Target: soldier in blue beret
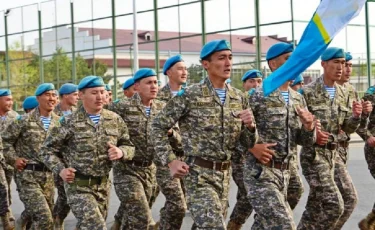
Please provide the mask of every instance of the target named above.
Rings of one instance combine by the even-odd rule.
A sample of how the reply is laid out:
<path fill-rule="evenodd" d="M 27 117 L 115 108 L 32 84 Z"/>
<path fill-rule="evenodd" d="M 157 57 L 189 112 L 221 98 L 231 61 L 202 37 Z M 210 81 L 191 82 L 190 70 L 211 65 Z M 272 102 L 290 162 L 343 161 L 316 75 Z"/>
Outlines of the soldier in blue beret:
<path fill-rule="evenodd" d="M 69 115 L 70 114 L 74 111 L 75 111 L 75 107 L 77 106 L 78 100 L 78 86 L 74 84 L 70 83 L 66 83 L 61 86 L 59 90 L 60 102 L 55 108 L 54 112 L 59 116 Z"/>
<path fill-rule="evenodd" d="M 129 79 L 125 81 L 125 84 L 124 82 L 122 89 L 123 87 L 124 96 L 128 98 L 131 98 L 134 94 L 135 93 L 134 88 L 134 78 L 129 78 Z"/>
<path fill-rule="evenodd" d="M 15 179 L 21 201 L 24 202 L 25 210 L 17 221 L 18 226 L 24 227 L 31 217 L 34 224 L 41 229 L 53 229 L 52 209 L 54 197 L 53 177 L 52 172 L 47 169 L 43 163 L 41 163 L 38 154 L 40 147 L 45 139 L 48 131 L 57 124 L 59 117 L 52 112 L 56 104 L 56 92 L 53 84 L 45 83 L 38 86 L 35 93 L 39 106 L 29 113 L 22 116 L 18 116 L 16 120 L 6 127 L 4 132 L 1 133 L 3 141 L 5 155 L 10 156 L 9 162 L 17 169 L 15 173 Z M 30 180 L 34 181 L 36 183 L 30 183 Z M 17 149 L 17 155 L 14 154 Z"/>
<path fill-rule="evenodd" d="M 28 96 L 30 97 L 26 97 L 25 100 L 24 100 L 22 105 L 25 112 L 28 113 L 30 112 L 38 106 L 39 104 L 37 100 L 36 96 Z"/>
<path fill-rule="evenodd" d="M 235 146 L 247 149 L 254 143 L 256 135 L 255 125 L 252 120 L 251 111 L 241 91 L 224 82 L 230 77 L 232 68 L 232 55 L 230 43 L 225 40 L 213 40 L 204 45 L 200 54 L 201 63 L 208 75 L 202 83 L 193 85 L 184 89 L 169 101 L 166 106 L 156 117 L 153 121 L 151 134 L 154 139 L 157 160 L 165 167 L 169 167 L 170 173 L 174 178 L 184 178 L 184 183 L 186 190 L 187 203 L 194 222 L 193 229 L 226 229 L 225 221 L 227 212 L 231 157 L 235 156 Z M 178 122 L 179 127 L 185 127 L 181 133 L 184 154 L 186 157 L 182 160 L 177 156 L 165 135 L 176 123 Z"/>
<path fill-rule="evenodd" d="M 3 170 L 0 173 L 0 194 L 4 194 L 0 199 L 0 214 L 1 220 L 3 224 L 4 229 L 10 228 L 12 224 L 11 221 L 14 221 L 14 217 L 10 209 L 11 201 L 11 183 L 14 173 L 13 165 L 5 164 L 3 166 L 4 167 L 0 166 L 0 170 Z M 15 111 L 12 110 L 13 104 L 13 98 L 11 92 L 11 90 L 7 89 L 0 89 L 0 132 L 4 130 L 11 122 L 15 120 L 18 115 Z M 5 163 L 7 162 L 8 157 L 5 155 Z"/>
<path fill-rule="evenodd" d="M 293 44 L 281 42 L 279 43 L 277 43 L 270 47 L 268 51 L 267 50 L 266 59 L 268 61 L 274 59 L 282 55 L 284 55 L 284 58 L 289 57 L 291 52 L 293 52 L 294 48 L 293 49 Z M 289 52 L 289 55 L 285 55 L 283 54 L 288 54 Z"/>
<path fill-rule="evenodd" d="M 291 85 L 291 88 L 296 91 L 301 93 L 302 92 L 301 89 L 303 88 L 304 84 L 304 79 L 302 75 L 301 74 L 295 79 L 294 80 Z"/>
<path fill-rule="evenodd" d="M 254 69 L 255 70 L 250 70 L 245 73 L 242 78 L 243 86 L 244 90 L 247 92 L 251 89 L 256 88 L 261 85 L 263 77 L 262 73 L 258 70 Z"/>
<path fill-rule="evenodd" d="M 105 88 L 107 92 L 107 97 L 106 104 L 110 104 L 112 101 L 112 89 L 110 85 L 108 83 L 107 85 L 106 83 Z"/>
<path fill-rule="evenodd" d="M 64 180 L 65 191 L 71 210 L 78 221 L 77 225 L 77 229 L 106 229 L 106 225 L 105 221 L 107 214 L 110 186 L 109 173 L 113 165 L 123 161 L 134 154 L 134 146 L 129 140 L 129 135 L 126 124 L 120 116 L 103 108 L 105 97 L 105 85 L 101 77 L 93 76 L 89 76 L 82 79 L 78 85 L 79 95 L 82 101 L 82 106 L 71 114 L 60 118 L 58 127 L 54 127 L 50 132 L 39 153 L 39 157 L 48 168 Z M 59 157 L 62 153 L 63 160 Z"/>

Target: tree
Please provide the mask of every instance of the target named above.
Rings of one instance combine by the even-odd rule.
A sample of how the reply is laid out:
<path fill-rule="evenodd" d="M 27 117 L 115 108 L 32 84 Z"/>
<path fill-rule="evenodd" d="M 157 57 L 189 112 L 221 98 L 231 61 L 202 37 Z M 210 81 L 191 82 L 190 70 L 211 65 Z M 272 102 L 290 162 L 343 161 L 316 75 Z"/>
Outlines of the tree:
<path fill-rule="evenodd" d="M 365 64 L 353 64 L 353 68 L 352 77 L 359 76 L 365 76 L 369 75 L 367 73 L 367 63 L 363 63 Z M 375 73 L 375 63 L 372 63 L 371 65 L 371 69 L 372 77 Z"/>
<path fill-rule="evenodd" d="M 193 64 L 191 66 L 187 68 L 188 74 L 188 82 L 189 84 L 198 83 L 202 80 L 203 75 L 203 71 L 204 71 L 202 66 L 201 65 Z"/>

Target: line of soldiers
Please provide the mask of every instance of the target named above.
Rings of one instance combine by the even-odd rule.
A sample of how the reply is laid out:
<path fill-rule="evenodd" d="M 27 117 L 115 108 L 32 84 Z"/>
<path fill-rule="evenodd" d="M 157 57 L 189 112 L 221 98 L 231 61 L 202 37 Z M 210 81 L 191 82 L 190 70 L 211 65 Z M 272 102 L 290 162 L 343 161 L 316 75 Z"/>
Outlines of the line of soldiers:
<path fill-rule="evenodd" d="M 375 87 L 370 87 L 361 101 L 349 81 L 352 66 L 350 54 L 339 48 L 328 48 L 322 56 L 323 75 L 304 87 L 301 75 L 293 82 L 287 82 L 266 98 L 261 87 L 262 73 L 257 70 L 248 70 L 242 79 L 246 94 L 226 83 L 231 74 L 232 56 L 230 44 L 224 40 L 214 40 L 203 46 L 200 55 L 201 63 L 208 76 L 201 83 L 183 87 L 187 80 L 187 68 L 180 54 L 169 58 L 163 68 L 163 72 L 170 80 L 160 91 L 155 70 L 145 68 L 138 70 L 133 77 L 123 84 L 125 99 L 111 102 L 111 89 L 97 76 L 84 77 L 78 85 L 64 84 L 59 90 L 60 104 L 53 84 L 45 83 L 38 86 L 33 97 L 26 98 L 23 104 L 26 113 L 21 116 L 12 111 L 12 99 L 10 90 L 0 90 L 1 141 L 0 146 L 0 214 L 4 229 L 14 229 L 13 218 L 10 209 L 10 182 L 14 177 L 19 195 L 25 207 L 16 223 L 16 229 L 64 229 L 64 220 L 71 210 L 77 220 L 76 229 L 106 229 L 111 182 L 108 174 L 113 168 L 113 184 L 120 203 L 112 229 L 180 229 L 188 207 L 194 222 L 192 229 L 239 230 L 254 210 L 256 214 L 252 229 L 341 229 L 355 208 L 358 197 L 347 168 L 350 133 L 356 132 L 366 141 L 365 152 L 370 171 L 375 178 L 375 161 L 373 156 L 375 116 L 373 110 Z M 268 50 L 266 58 L 272 72 L 284 64 L 293 51 L 293 44 L 277 43 Z M 311 188 L 303 216 L 298 226 L 294 223 L 292 210 L 296 207 L 304 191 L 298 165 L 299 157 L 303 173 Z M 231 175 L 238 187 L 237 202 L 227 225 L 225 221 L 229 204 L 228 198 Z M 155 223 L 150 210 L 160 190 L 166 198 L 165 206 L 160 210 L 160 220 Z M 360 229 L 375 229 L 375 205 L 373 211 L 359 223 Z M 58 187 L 58 199 L 54 202 L 54 186 Z M 301 154 L 297 154 L 297 145 L 302 146 Z M 78 97 L 83 104 L 77 107 Z"/>

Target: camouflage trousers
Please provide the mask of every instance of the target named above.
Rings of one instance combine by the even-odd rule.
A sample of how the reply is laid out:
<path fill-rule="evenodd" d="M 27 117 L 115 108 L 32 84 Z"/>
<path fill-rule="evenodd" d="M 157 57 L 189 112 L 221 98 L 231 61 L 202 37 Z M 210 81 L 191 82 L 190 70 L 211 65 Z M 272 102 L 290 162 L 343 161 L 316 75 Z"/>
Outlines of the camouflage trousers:
<path fill-rule="evenodd" d="M 334 229 L 338 230 L 342 228 L 353 212 L 357 204 L 358 200 L 358 195 L 351 178 L 347 169 L 348 148 L 338 147 L 337 152 L 335 165 L 334 176 L 335 182 L 340 192 L 343 199 L 344 205 L 344 211 L 337 222 Z"/>
<path fill-rule="evenodd" d="M 14 168 L 13 170 L 12 166 L 8 165 L 6 169 L 4 169 L 7 182 L 8 186 L 8 200 L 10 206 L 12 204 L 11 189 L 11 184 L 14 177 Z"/>
<path fill-rule="evenodd" d="M 9 212 L 9 208 L 10 206 L 8 198 L 8 184 L 6 178 L 5 173 L 2 166 L 0 164 L 0 216 L 5 216 L 6 213 Z"/>
<path fill-rule="evenodd" d="M 297 229 L 334 229 L 335 224 L 343 213 L 344 209 L 344 203 L 340 192 L 334 180 L 335 159 L 336 155 L 335 151 L 326 150 L 320 147 L 312 147 L 303 147 L 301 154 L 301 163 L 303 174 L 310 186 L 310 190 L 307 203 L 303 214 Z"/>
<path fill-rule="evenodd" d="M 181 179 L 176 179 L 171 178 L 170 172 L 168 167 L 157 167 L 156 178 L 161 191 L 164 196 L 165 196 L 166 200 L 164 207 L 160 211 L 160 229 L 165 230 L 178 230 L 181 228 L 186 209 L 186 204 L 181 182 Z"/>
<path fill-rule="evenodd" d="M 256 230 L 271 229 L 290 230 L 297 229 L 293 219 L 293 213 L 287 201 L 287 192 L 290 175 L 290 170 L 281 170 L 273 168 L 270 168 L 261 164 L 252 156 L 248 156 L 245 163 L 244 172 L 244 183 L 252 206 L 256 213 L 254 217 L 254 222 L 252 229 Z"/>
<path fill-rule="evenodd" d="M 290 161 L 290 178 L 288 187 L 287 192 L 287 199 L 289 206 L 293 211 L 298 204 L 304 192 L 304 188 L 302 179 L 298 171 L 299 167 L 298 157 L 293 157 Z"/>
<path fill-rule="evenodd" d="M 186 192 L 187 205 L 192 216 L 194 223 L 192 229 L 206 229 L 225 230 L 226 228 L 225 221 L 227 213 L 228 205 L 229 185 L 230 181 L 231 170 L 220 171 L 199 167 L 201 166 L 191 165 L 189 169 L 189 174 L 185 176 L 184 181 Z"/>
<path fill-rule="evenodd" d="M 85 186 L 78 186 L 75 182 L 71 183 L 64 183 L 64 187 L 66 192 L 67 200 L 72 212 L 77 220 L 76 228 L 80 230 L 89 230 L 93 229 L 102 230 L 106 230 L 106 221 L 108 210 L 109 197 L 111 184 L 109 180 L 103 180 L 100 184 Z"/>
<path fill-rule="evenodd" d="M 140 229 L 145 230 L 150 229 L 152 217 L 150 206 L 150 201 L 156 182 L 155 173 L 156 175 L 156 169 L 155 165 L 147 167 L 139 167 L 125 164 L 121 172 L 114 172 L 114 175 L 121 175 L 121 180 L 115 180 L 114 186 L 116 193 L 123 206 L 123 211 L 121 225 L 123 230 L 136 230 Z M 121 181 L 121 183 L 117 182 Z"/>
<path fill-rule="evenodd" d="M 365 158 L 368 165 L 368 168 L 370 172 L 374 179 L 375 179 L 375 148 L 373 147 L 369 147 L 366 142 L 364 149 L 365 157 Z M 375 203 L 373 207 L 373 212 L 375 212 Z"/>
<path fill-rule="evenodd" d="M 60 176 L 58 175 L 54 175 L 54 179 L 55 187 L 57 188 L 58 196 L 56 202 L 54 206 L 53 212 L 53 216 L 54 218 L 58 217 L 59 219 L 63 221 L 68 215 L 70 211 L 70 208 L 67 202 L 67 199 L 64 187 L 64 182 Z"/>
<path fill-rule="evenodd" d="M 15 180 L 20 199 L 23 203 L 25 207 L 25 210 L 22 215 L 26 218 L 31 218 L 36 229 L 53 229 L 52 208 L 53 210 L 54 193 L 53 174 L 50 172 L 44 172 L 28 170 L 23 170 L 23 171 L 15 173 Z"/>

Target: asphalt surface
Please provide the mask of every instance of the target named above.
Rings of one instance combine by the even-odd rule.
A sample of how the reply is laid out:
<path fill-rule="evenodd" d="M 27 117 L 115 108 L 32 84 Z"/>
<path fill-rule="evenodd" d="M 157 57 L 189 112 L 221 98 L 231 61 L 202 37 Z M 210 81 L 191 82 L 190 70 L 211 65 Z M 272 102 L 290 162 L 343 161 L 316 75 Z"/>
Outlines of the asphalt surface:
<path fill-rule="evenodd" d="M 374 180 L 368 171 L 364 157 L 363 148 L 364 143 L 355 138 L 350 147 L 350 159 L 348 165 L 349 171 L 352 177 L 359 196 L 359 201 L 355 210 L 343 229 L 349 230 L 358 229 L 358 223 L 372 208 L 375 201 L 375 182 Z M 107 226 L 110 227 L 113 222 L 113 217 L 119 205 L 118 199 L 113 188 L 112 189 L 108 218 L 107 221 Z M 304 181 L 305 191 L 301 200 L 294 213 L 295 222 L 298 224 L 306 203 L 309 190 L 308 184 Z M 15 185 L 13 182 L 12 191 L 13 201 L 12 210 L 16 218 L 18 218 L 24 207 L 21 201 L 19 200 Z M 151 211 L 156 222 L 159 218 L 159 209 L 163 206 L 165 199 L 163 195 L 159 195 Z M 236 196 L 237 188 L 233 180 L 231 183 L 230 196 L 230 203 L 229 214 L 230 214 L 236 201 Z M 76 221 L 73 215 L 71 213 L 65 221 L 65 229 L 69 230 L 74 229 Z M 185 217 L 182 229 L 190 229 L 192 225 L 192 220 L 188 212 Z M 242 229 L 250 229 L 253 222 L 253 217 L 251 216 Z"/>

